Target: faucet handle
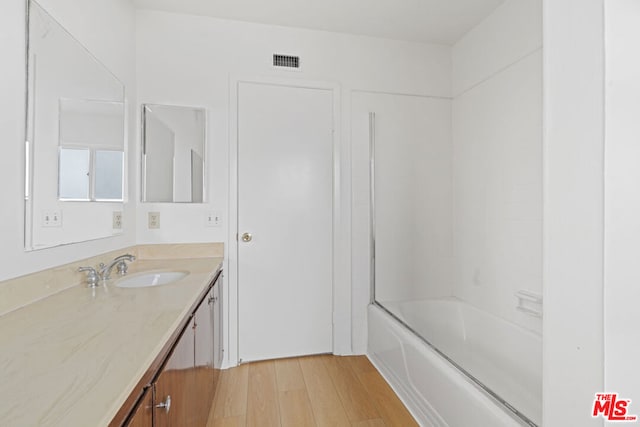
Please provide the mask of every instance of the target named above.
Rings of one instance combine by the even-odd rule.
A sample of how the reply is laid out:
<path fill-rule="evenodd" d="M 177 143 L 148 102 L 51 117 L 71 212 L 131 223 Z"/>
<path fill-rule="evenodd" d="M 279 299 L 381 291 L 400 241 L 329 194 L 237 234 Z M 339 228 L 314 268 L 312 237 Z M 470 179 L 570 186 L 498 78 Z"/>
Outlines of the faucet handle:
<path fill-rule="evenodd" d="M 117 265 L 117 274 L 122 276 L 126 275 L 126 274 L 128 270 L 128 266 L 123 258 Z"/>
<path fill-rule="evenodd" d="M 118 275 L 126 275 L 128 268 L 128 264 L 127 266 L 126 261 L 132 262 L 136 260 L 136 256 L 129 254 L 125 254 L 119 256 L 114 259 L 114 262 L 117 262 L 116 266 Z"/>
<path fill-rule="evenodd" d="M 95 268 L 91 267 L 79 267 L 77 271 L 80 272 L 85 272 L 87 273 L 86 278 L 86 282 L 88 286 L 88 287 L 93 288 L 97 286 L 99 281 L 99 276 Z"/>

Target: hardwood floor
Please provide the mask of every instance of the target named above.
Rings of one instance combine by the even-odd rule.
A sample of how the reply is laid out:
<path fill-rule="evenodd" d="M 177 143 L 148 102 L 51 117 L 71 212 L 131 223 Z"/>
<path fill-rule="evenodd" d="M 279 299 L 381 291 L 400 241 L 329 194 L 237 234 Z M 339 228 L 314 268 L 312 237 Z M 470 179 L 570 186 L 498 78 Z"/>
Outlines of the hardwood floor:
<path fill-rule="evenodd" d="M 231 369 L 222 371 L 214 403 L 209 416 L 207 427 L 323 427 L 327 426 L 364 427 L 409 427 L 418 425 L 390 387 L 365 356 L 342 357 L 327 355 L 305 357 L 250 363 Z"/>

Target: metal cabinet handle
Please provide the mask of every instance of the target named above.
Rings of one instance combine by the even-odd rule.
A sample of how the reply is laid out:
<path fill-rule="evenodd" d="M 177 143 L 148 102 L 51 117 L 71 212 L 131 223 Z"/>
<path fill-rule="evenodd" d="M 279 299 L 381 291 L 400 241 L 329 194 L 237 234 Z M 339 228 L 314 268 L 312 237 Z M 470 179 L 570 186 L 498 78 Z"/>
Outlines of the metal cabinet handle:
<path fill-rule="evenodd" d="M 157 408 L 161 409 L 164 408 L 166 413 L 168 414 L 170 410 L 171 404 L 171 397 L 172 396 L 168 395 L 165 401 L 166 402 L 162 402 L 156 405 L 156 409 Z"/>
<path fill-rule="evenodd" d="M 245 242 L 251 242 L 252 238 L 252 234 L 245 232 L 242 236 L 242 241 Z"/>

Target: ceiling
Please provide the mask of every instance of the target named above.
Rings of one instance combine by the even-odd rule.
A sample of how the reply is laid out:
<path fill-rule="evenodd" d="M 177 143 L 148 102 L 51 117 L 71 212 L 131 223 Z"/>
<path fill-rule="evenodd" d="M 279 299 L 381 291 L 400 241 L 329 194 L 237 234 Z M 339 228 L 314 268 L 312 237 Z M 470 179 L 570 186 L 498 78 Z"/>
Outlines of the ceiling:
<path fill-rule="evenodd" d="M 268 24 L 371 36 L 411 41 L 453 44 L 505 0 L 133 0 L 137 8 L 157 10 Z"/>

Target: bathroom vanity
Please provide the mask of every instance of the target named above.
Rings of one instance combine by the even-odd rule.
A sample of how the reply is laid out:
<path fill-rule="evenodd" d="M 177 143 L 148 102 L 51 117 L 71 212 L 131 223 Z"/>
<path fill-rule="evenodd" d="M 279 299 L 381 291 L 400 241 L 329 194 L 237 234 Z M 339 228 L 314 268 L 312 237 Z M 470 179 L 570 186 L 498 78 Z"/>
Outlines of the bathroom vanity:
<path fill-rule="evenodd" d="M 183 259 L 167 259 L 166 253 L 159 257 L 150 250 L 137 247 L 129 250 L 139 258 L 130 265 L 128 277 L 156 271 L 183 271 L 189 274 L 174 282 L 157 286 L 130 288 L 117 287 L 118 277 L 94 289 L 76 283 L 61 291 L 0 316 L 0 380 L 0 417 L 6 425 L 71 426 L 124 426 L 205 425 L 213 399 L 221 357 L 220 330 L 221 326 L 219 293 L 222 281 L 222 257 L 187 257 L 182 253 Z M 75 272 L 76 264 L 57 268 L 51 274 Z M 33 286 L 47 287 L 41 281 Z M 77 280 L 82 279 L 78 273 L 72 273 Z M 29 286 L 21 283 L 20 290 Z"/>
<path fill-rule="evenodd" d="M 219 372 L 216 366 L 217 352 L 221 346 L 213 340 L 220 335 L 215 332 L 215 328 L 220 326 L 219 312 L 214 305 L 218 302 L 220 285 L 217 284 L 223 273 L 219 271 L 198 300 L 196 307 L 184 320 L 184 325 L 180 326 L 139 383 L 109 426 L 147 427 L 156 426 L 205 426 L 213 400 Z"/>

